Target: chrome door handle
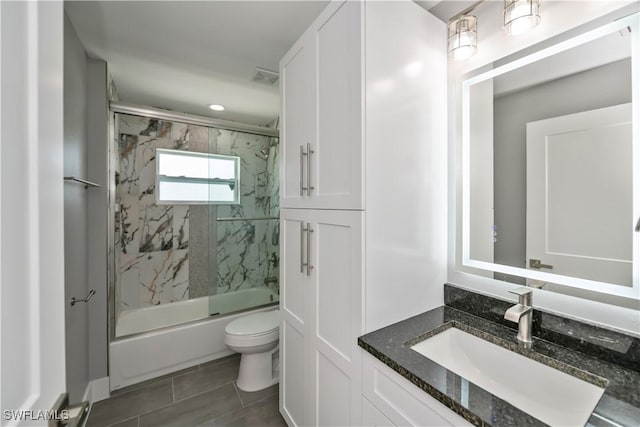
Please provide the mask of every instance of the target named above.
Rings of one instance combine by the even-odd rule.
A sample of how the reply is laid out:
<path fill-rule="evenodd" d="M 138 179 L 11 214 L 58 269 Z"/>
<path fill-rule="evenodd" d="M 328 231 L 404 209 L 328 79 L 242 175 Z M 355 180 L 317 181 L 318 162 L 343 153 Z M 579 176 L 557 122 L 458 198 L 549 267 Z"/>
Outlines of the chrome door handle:
<path fill-rule="evenodd" d="M 73 306 L 77 303 L 82 302 L 87 302 L 95 295 L 96 291 L 94 290 L 90 290 L 90 291 L 85 299 L 77 299 L 74 297 L 73 296 L 70 300 L 70 305 Z"/>
<path fill-rule="evenodd" d="M 538 259 L 531 259 L 530 258 L 529 263 L 530 268 L 538 269 L 542 268 L 549 269 L 553 269 L 553 267 L 552 265 L 544 264 Z"/>
<path fill-rule="evenodd" d="M 301 220 L 300 225 L 300 273 L 303 273 L 305 264 L 304 263 L 304 233 L 305 231 L 303 222 Z"/>
<path fill-rule="evenodd" d="M 307 250 L 306 275 L 310 277 L 310 272 L 313 267 L 311 264 L 310 259 L 311 245 L 311 234 L 314 230 L 311 228 L 310 223 L 307 223 L 306 231 L 307 233 Z"/>
<path fill-rule="evenodd" d="M 314 152 L 311 148 L 311 144 L 307 142 L 307 194 L 310 198 L 311 194 L 311 190 L 315 189 L 315 187 L 311 185 L 311 156 Z"/>
<path fill-rule="evenodd" d="M 302 145 L 300 145 L 300 168 L 299 172 L 300 182 L 300 196 L 303 197 L 304 195 L 304 190 L 306 189 L 304 186 L 303 178 L 304 170 L 304 156 L 307 154 L 305 153 Z"/>

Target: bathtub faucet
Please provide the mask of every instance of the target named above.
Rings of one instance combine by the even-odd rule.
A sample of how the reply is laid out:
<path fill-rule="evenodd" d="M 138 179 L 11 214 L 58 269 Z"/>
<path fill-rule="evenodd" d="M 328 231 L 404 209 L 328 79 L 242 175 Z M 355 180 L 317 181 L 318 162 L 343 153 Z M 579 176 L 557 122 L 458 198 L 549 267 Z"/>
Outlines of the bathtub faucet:
<path fill-rule="evenodd" d="M 266 279 L 265 277 L 264 283 L 265 285 L 269 285 L 270 283 L 277 284 L 278 284 L 279 281 L 277 277 L 267 277 Z"/>

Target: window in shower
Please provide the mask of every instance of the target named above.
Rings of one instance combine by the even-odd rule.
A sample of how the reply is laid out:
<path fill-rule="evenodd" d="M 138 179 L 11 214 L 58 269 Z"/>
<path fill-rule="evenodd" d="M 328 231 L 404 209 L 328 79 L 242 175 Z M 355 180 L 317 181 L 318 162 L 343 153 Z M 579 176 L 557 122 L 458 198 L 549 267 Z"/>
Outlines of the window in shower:
<path fill-rule="evenodd" d="M 236 156 L 191 152 L 156 148 L 157 169 L 156 173 L 157 199 L 157 204 L 239 204 L 239 191 L 240 185 L 239 168 L 240 158 Z"/>

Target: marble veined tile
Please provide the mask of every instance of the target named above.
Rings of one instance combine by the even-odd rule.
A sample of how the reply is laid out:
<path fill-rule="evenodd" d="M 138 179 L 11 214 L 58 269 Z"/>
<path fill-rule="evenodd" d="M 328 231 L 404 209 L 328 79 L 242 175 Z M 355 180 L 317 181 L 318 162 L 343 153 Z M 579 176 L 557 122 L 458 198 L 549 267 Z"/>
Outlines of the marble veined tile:
<path fill-rule="evenodd" d="M 189 146 L 187 149 L 190 151 L 196 152 L 211 153 L 211 148 L 209 142 L 209 129 L 201 126 L 190 125 L 188 126 L 189 136 Z"/>
<path fill-rule="evenodd" d="M 218 242 L 217 255 L 218 270 L 217 274 L 218 284 L 218 293 L 230 292 L 246 288 L 261 286 L 264 280 L 264 274 L 260 271 L 259 264 L 258 245 L 256 241 L 256 227 L 253 221 L 239 221 L 235 222 L 227 222 L 218 227 Z"/>
<path fill-rule="evenodd" d="M 155 195 L 144 194 L 140 196 L 140 212 L 139 212 L 141 232 L 139 250 L 141 252 L 150 252 L 165 251 L 173 249 L 173 206 L 169 205 L 155 205 Z"/>
<path fill-rule="evenodd" d="M 118 128 L 119 132 L 124 133 L 135 135 L 139 135 L 142 131 L 148 127 L 150 119 L 145 117 L 123 114 L 117 114 L 118 120 Z"/>
<path fill-rule="evenodd" d="M 172 149 L 206 153 L 210 153 L 209 142 L 209 129 L 206 127 L 193 125 L 189 125 L 182 123 L 174 123 L 171 134 L 172 145 Z"/>
<path fill-rule="evenodd" d="M 173 149 L 183 150 L 187 150 L 189 146 L 190 136 L 187 124 L 183 123 L 174 123 L 172 127 L 171 135 L 171 139 L 174 145 Z"/>
<path fill-rule="evenodd" d="M 159 148 L 166 149 L 172 148 L 173 144 L 170 138 L 141 137 L 138 143 L 137 158 L 137 168 L 139 176 L 139 187 L 141 195 L 148 194 L 155 194 L 156 178 L 156 158 L 157 154 L 156 150 Z"/>
<path fill-rule="evenodd" d="M 139 241 L 141 229 L 140 226 L 139 201 L 137 196 L 127 194 L 119 199 L 120 211 L 115 215 L 116 219 L 115 225 L 116 231 L 116 242 L 121 253 L 128 254 L 137 253 L 139 249 Z"/>
<path fill-rule="evenodd" d="M 172 286 L 173 290 L 172 302 L 177 301 L 181 301 L 189 299 L 189 273 L 188 250 L 177 250 L 173 252 L 173 259 L 174 273 Z"/>
<path fill-rule="evenodd" d="M 149 252 L 140 257 L 138 262 L 140 274 L 139 287 L 139 302 L 140 306 L 145 306 L 169 303 L 176 300 L 176 293 L 180 294 L 181 290 L 185 295 L 184 285 L 188 280 L 188 250 L 169 250 L 171 251 Z"/>
<path fill-rule="evenodd" d="M 139 169 L 137 166 L 137 156 L 138 136 L 122 133 L 120 133 L 119 142 L 118 176 L 116 184 L 116 195 L 120 196 L 124 194 L 138 194 Z"/>
<path fill-rule="evenodd" d="M 190 207 L 187 205 L 173 205 L 173 249 L 187 249 L 189 245 L 189 227 Z"/>
<path fill-rule="evenodd" d="M 148 121 L 147 127 L 139 132 L 140 135 L 148 136 L 158 138 L 165 138 L 170 139 L 172 127 L 173 123 L 168 121 L 161 120 L 155 119 L 147 119 Z"/>
<path fill-rule="evenodd" d="M 121 254 L 118 258 L 118 271 L 117 286 L 120 290 L 120 310 L 127 310 L 139 307 L 138 296 L 138 291 L 140 274 L 138 260 L 138 254 Z"/>

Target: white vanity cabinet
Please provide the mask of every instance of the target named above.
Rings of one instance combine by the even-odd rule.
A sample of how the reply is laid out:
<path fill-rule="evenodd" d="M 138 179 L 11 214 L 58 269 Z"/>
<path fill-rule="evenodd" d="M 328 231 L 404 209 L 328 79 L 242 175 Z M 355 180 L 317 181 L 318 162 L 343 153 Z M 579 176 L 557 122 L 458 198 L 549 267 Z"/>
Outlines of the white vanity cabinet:
<path fill-rule="evenodd" d="M 369 405 L 374 407 L 375 411 L 371 416 L 372 423 L 367 423 L 363 425 L 377 425 L 441 427 L 450 426 L 472 426 L 472 424 L 457 414 L 378 360 L 371 355 L 363 351 L 362 362 L 363 395 L 362 404 L 363 417 L 366 408 L 371 409 Z"/>
<path fill-rule="evenodd" d="M 289 426 L 318 425 L 363 426 L 362 388 L 362 351 L 357 345 L 357 336 L 443 304 L 442 284 L 446 281 L 447 207 L 446 72 L 446 25 L 411 1 L 393 2 L 332 1 L 281 61 L 281 152 L 280 289 L 281 295 L 280 364 L 280 411 Z"/>

